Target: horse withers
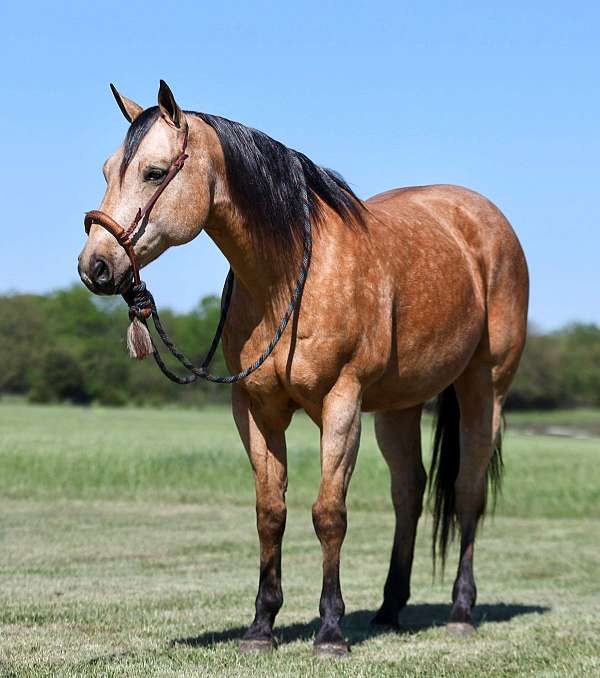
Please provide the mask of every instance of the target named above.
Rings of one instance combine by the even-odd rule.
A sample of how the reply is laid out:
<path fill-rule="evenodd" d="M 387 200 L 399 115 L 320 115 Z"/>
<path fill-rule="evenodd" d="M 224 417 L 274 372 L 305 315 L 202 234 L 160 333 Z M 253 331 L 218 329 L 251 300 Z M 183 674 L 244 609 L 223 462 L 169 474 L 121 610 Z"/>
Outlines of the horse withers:
<path fill-rule="evenodd" d="M 232 413 L 254 470 L 260 557 L 260 573 L 255 616 L 241 643 L 244 650 L 272 647 L 274 619 L 282 604 L 281 548 L 286 519 L 287 462 L 285 433 L 295 410 L 304 409 L 320 430 L 321 484 L 311 513 L 323 556 L 323 584 L 320 605 L 321 625 L 314 642 L 317 653 L 340 655 L 348 650 L 339 625 L 345 611 L 339 580 L 340 553 L 346 530 L 346 494 L 358 453 L 362 412 L 374 412 L 377 441 L 391 472 L 391 492 L 396 521 L 390 566 L 376 623 L 397 626 L 399 612 L 408 600 L 416 530 L 427 480 L 421 457 L 420 422 L 424 403 L 438 395 L 438 416 L 430 481 L 434 502 L 434 546 L 443 560 L 455 527 L 460 531 L 460 552 L 449 623 L 454 630 L 469 631 L 476 594 L 473 567 L 474 543 L 478 522 L 485 510 L 488 486 L 494 489 L 501 475 L 500 433 L 502 405 L 520 360 L 527 330 L 528 274 L 523 251 L 507 219 L 489 200 L 463 187 L 440 185 L 395 189 L 361 202 L 340 176 L 256 130 L 214 115 L 181 111 L 167 85 L 161 82 L 157 106 L 145 109 L 113 90 L 118 103 L 130 125 L 124 142 L 103 165 L 108 186 L 100 209 L 119 223 L 128 223 L 164 180 L 187 135 L 187 160 L 131 238 L 140 265 L 147 265 L 171 246 L 186 243 L 205 230 L 230 262 L 236 278 L 222 338 L 227 367 L 235 372 L 254 361 L 269 341 L 285 309 L 302 254 L 306 197 L 313 234 L 312 260 L 302 296 L 289 327 L 266 364 L 232 389 Z M 80 277 L 94 293 L 123 293 L 131 283 L 130 261 L 118 243 L 98 224 L 93 224 L 79 260 Z"/>

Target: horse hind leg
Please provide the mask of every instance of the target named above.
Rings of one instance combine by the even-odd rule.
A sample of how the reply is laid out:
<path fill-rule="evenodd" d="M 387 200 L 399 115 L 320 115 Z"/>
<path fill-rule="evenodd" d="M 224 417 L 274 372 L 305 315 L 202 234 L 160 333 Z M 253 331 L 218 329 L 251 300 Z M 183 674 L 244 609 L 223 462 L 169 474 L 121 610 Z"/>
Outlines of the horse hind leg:
<path fill-rule="evenodd" d="M 391 478 L 391 494 L 395 512 L 396 523 L 389 569 L 384 589 L 384 600 L 372 623 L 394 627 L 398 626 L 398 612 L 404 607 L 410 596 L 410 581 L 417 525 L 422 509 L 423 495 L 426 483 L 426 476 L 421 457 L 421 436 L 420 425 L 422 406 L 402 411 L 388 411 L 375 414 L 375 431 L 379 447 L 389 467 Z"/>
<path fill-rule="evenodd" d="M 479 346 L 466 369 L 438 400 L 440 407 L 430 477 L 435 496 L 434 523 L 434 550 L 437 536 L 443 561 L 447 544 L 457 522 L 460 529 L 460 557 L 453 589 L 450 623 L 453 630 L 468 631 L 473 628 L 471 612 L 477 598 L 473 569 L 474 541 L 479 520 L 485 512 L 489 486 L 494 493 L 499 489 L 502 468 L 501 447 L 501 415 L 504 398 L 513 379 L 523 350 L 527 330 L 528 274 L 523 252 L 509 225 L 494 207 L 488 217 L 498 239 L 490 243 L 487 253 L 486 308 L 486 327 Z"/>
<path fill-rule="evenodd" d="M 452 607 L 449 620 L 449 630 L 462 633 L 473 630 L 472 612 L 477 596 L 474 574 L 474 546 L 478 522 L 485 512 L 489 484 L 494 492 L 499 488 L 501 469 L 500 432 L 502 396 L 494 386 L 491 369 L 474 361 L 457 381 L 442 394 L 436 433 L 436 442 L 431 474 L 435 487 L 434 530 L 434 555 L 436 539 L 444 563 L 446 550 L 457 523 L 460 530 L 460 556 L 452 593 Z"/>

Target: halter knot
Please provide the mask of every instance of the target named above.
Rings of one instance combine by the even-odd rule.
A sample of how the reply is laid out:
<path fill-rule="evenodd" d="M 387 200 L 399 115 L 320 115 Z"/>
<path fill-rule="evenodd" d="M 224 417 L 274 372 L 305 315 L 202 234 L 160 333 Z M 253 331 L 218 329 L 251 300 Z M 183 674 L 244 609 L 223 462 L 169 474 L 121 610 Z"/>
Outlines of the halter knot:
<path fill-rule="evenodd" d="M 139 285 L 133 284 L 126 293 L 122 295 L 129 308 L 129 316 L 130 320 L 137 318 L 140 320 L 144 320 L 150 317 L 152 313 L 152 305 L 153 299 L 144 282 L 142 280 Z"/>

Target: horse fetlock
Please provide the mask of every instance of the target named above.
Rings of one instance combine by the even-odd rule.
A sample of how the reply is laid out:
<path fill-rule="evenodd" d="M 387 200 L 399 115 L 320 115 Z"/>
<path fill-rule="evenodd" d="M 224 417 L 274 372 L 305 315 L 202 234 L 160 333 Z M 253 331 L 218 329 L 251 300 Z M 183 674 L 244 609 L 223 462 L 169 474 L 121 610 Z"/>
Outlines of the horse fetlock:
<path fill-rule="evenodd" d="M 275 615 L 269 613 L 259 612 L 258 609 L 256 615 L 252 623 L 245 633 L 242 639 L 246 641 L 250 640 L 269 641 L 273 639 L 273 624 Z"/>
<path fill-rule="evenodd" d="M 410 584 L 408 578 L 399 575 L 397 568 L 392 568 L 387 577 L 384 588 L 384 605 L 394 605 L 399 609 L 404 607 L 410 597 Z"/>
<path fill-rule="evenodd" d="M 261 587 L 256 600 L 256 608 L 257 616 L 266 617 L 270 618 L 272 623 L 277 613 L 283 605 L 283 594 L 281 588 L 265 587 Z"/>
<path fill-rule="evenodd" d="M 345 613 L 345 605 L 340 593 L 339 591 L 334 594 L 322 594 L 319 607 L 320 616 L 322 620 L 322 624 L 339 624 Z"/>
<path fill-rule="evenodd" d="M 395 628 L 398 627 L 398 617 L 400 610 L 403 605 L 400 605 L 396 602 L 384 600 L 380 608 L 372 620 L 372 624 L 380 626 Z"/>
<path fill-rule="evenodd" d="M 454 604 L 451 611 L 449 619 L 449 623 L 473 624 L 472 617 L 472 605 L 465 601 L 459 599 Z"/>
<path fill-rule="evenodd" d="M 398 616 L 400 612 L 406 605 L 410 597 L 410 588 L 407 581 L 400 581 L 395 578 L 392 580 L 388 577 L 384 589 L 384 599 L 382 605 L 373 619 L 373 623 L 386 626 L 396 627 L 398 624 Z"/>
<path fill-rule="evenodd" d="M 472 608 L 475 604 L 477 595 L 477 591 L 473 578 L 462 575 L 457 578 L 454 584 L 452 594 L 452 602 L 455 604 L 462 601 L 462 605 L 467 605 Z"/>
<path fill-rule="evenodd" d="M 339 621 L 335 619 L 331 619 L 327 620 L 323 620 L 322 624 L 318 632 L 314 642 L 315 645 L 328 644 L 342 645 L 347 647 L 347 643 L 343 636 L 339 625 Z"/>

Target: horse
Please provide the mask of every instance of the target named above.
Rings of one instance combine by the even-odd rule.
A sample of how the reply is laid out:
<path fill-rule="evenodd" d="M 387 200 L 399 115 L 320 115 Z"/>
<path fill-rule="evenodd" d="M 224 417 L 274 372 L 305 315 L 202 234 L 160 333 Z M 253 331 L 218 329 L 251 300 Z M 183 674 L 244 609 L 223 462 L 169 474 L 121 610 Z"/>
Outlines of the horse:
<path fill-rule="evenodd" d="M 526 339 L 529 275 L 523 250 L 509 222 L 495 205 L 475 191 L 448 184 L 393 189 L 365 200 L 359 199 L 340 175 L 257 130 L 224 118 L 180 109 L 168 85 L 161 80 L 157 105 L 146 109 L 111 88 L 129 127 L 124 141 L 102 167 L 108 185 L 100 208 L 120 223 L 130 222 L 139 206 L 157 190 L 186 139 L 188 159 L 131 239 L 141 266 L 147 265 L 172 246 L 185 244 L 205 230 L 231 264 L 235 281 L 222 339 L 227 368 L 236 372 L 255 359 L 270 339 L 285 308 L 300 260 L 307 212 L 313 230 L 310 269 L 289 329 L 264 365 L 232 388 L 232 415 L 253 468 L 260 556 L 259 579 L 254 618 L 240 642 L 241 650 L 264 650 L 274 647 L 273 624 L 282 604 L 281 559 L 286 516 L 287 462 L 286 431 L 294 412 L 302 408 L 320 430 L 321 481 L 311 515 L 322 550 L 322 589 L 319 606 L 320 626 L 314 640 L 314 653 L 341 656 L 349 650 L 339 625 L 345 610 L 339 579 L 340 554 L 347 527 L 346 495 L 358 454 L 362 412 L 374 412 L 376 439 L 390 471 L 395 530 L 382 603 L 373 622 L 397 628 L 399 613 L 408 601 L 416 532 L 428 479 L 421 456 L 421 417 L 425 404 L 437 397 L 437 419 L 429 483 L 433 507 L 433 555 L 445 561 L 447 546 L 459 530 L 460 550 L 447 628 L 460 632 L 472 632 L 475 599 L 474 546 L 478 524 L 485 512 L 489 490 L 496 491 L 502 478 L 501 429 L 503 404 L 516 371 Z M 79 258 L 79 277 L 96 294 L 122 294 L 131 284 L 131 263 L 120 245 L 98 224 L 93 224 Z"/>

